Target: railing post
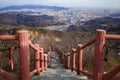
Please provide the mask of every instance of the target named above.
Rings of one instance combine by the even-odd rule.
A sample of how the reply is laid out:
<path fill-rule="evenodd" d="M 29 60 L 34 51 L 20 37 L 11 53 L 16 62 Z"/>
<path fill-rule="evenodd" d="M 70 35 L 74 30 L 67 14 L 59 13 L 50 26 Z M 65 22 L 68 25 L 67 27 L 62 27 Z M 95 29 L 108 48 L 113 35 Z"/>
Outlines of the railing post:
<path fill-rule="evenodd" d="M 71 68 L 72 66 L 71 71 L 74 71 L 75 67 L 76 69 L 76 64 L 75 64 L 76 62 L 75 58 L 76 60 L 76 53 L 75 55 L 76 49 L 72 49 L 72 55 L 71 53 L 72 57 L 72 64 Z"/>
<path fill-rule="evenodd" d="M 92 80 L 102 80 L 102 71 L 103 57 L 103 50 L 105 42 L 105 38 L 106 32 L 103 30 L 98 29 L 96 32 L 96 36 L 95 47 L 94 60 L 93 74 L 93 76 Z"/>
<path fill-rule="evenodd" d="M 10 51 L 9 49 L 10 53 L 9 57 L 11 69 L 13 70 L 14 68 L 14 63 L 12 55 L 13 54 L 14 46 L 10 47 Z"/>
<path fill-rule="evenodd" d="M 70 67 L 70 53 L 68 51 L 67 56 L 67 69 L 71 68 Z"/>
<path fill-rule="evenodd" d="M 40 59 L 42 60 L 40 60 L 42 72 L 44 71 L 44 52 L 43 48 L 40 48 L 41 58 Z"/>
<path fill-rule="evenodd" d="M 19 48 L 20 60 L 20 74 L 21 80 L 30 80 L 30 68 L 29 55 L 29 48 L 28 35 L 28 31 L 24 30 L 23 31 L 19 31 L 18 33 L 18 37 L 20 49 Z"/>
<path fill-rule="evenodd" d="M 78 60 L 77 64 L 78 62 L 77 67 L 77 75 L 80 75 L 80 71 L 82 70 L 82 61 L 83 53 L 82 49 L 80 49 L 83 45 L 82 44 L 78 44 L 78 55 L 77 53 L 78 57 L 78 58 L 77 62 Z"/>
<path fill-rule="evenodd" d="M 38 50 L 35 51 L 35 67 L 37 70 L 37 74 L 41 73 L 40 72 L 40 58 L 39 49 L 39 45 L 37 44 L 35 44 L 35 46 Z"/>

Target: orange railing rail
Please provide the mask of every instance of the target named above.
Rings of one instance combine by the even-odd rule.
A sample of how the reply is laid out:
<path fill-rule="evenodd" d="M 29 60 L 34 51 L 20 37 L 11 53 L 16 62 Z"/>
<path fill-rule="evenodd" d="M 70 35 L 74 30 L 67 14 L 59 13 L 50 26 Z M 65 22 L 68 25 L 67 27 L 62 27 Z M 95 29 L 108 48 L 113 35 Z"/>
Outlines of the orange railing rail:
<path fill-rule="evenodd" d="M 114 76 L 120 72 L 120 65 L 111 71 L 105 74 L 103 74 L 102 69 L 104 53 L 103 54 L 104 47 L 106 40 L 111 39 L 115 39 L 120 40 L 120 35 L 114 35 L 106 34 L 106 31 L 100 29 L 96 31 L 96 35 L 94 39 L 93 39 L 85 45 L 79 44 L 77 49 L 72 49 L 72 52 L 67 54 L 67 55 L 62 52 L 63 51 L 59 49 L 60 57 L 61 59 L 67 67 L 71 69 L 71 71 L 76 70 L 78 75 L 82 73 L 92 78 L 92 80 L 120 80 L 120 77 L 118 76 Z M 19 45 L 20 63 L 20 75 L 17 75 L 19 76 L 10 73 L 2 69 L 0 69 L 0 80 L 30 80 L 30 76 L 31 78 L 34 74 L 38 74 L 43 71 L 47 69 L 48 63 L 50 61 L 50 57 L 51 51 L 46 54 L 44 53 L 44 49 L 37 44 L 31 44 L 33 43 L 29 41 L 28 36 L 28 31 L 24 30 L 18 32 L 18 35 L 0 35 L 0 40 L 17 40 L 19 41 Z M 82 65 L 83 52 L 82 50 L 93 43 L 95 44 L 94 59 L 93 71 L 92 73 L 84 71 Z M 30 71 L 29 48 L 29 47 L 33 48 L 35 52 L 35 56 L 34 54 L 35 60 L 35 71 L 34 69 L 31 73 Z M 77 68 L 75 65 L 76 59 L 76 54 L 78 54 L 78 55 L 77 62 L 78 60 L 77 66 L 78 64 Z"/>
<path fill-rule="evenodd" d="M 48 63 L 50 60 L 50 55 L 51 51 L 49 52 L 47 53 L 49 54 L 45 54 L 43 48 L 40 48 L 38 44 L 33 45 L 32 42 L 29 41 L 29 36 L 28 38 L 29 34 L 28 36 L 28 31 L 24 30 L 23 31 L 19 31 L 18 34 L 19 35 L 0 35 L 0 40 L 15 40 L 19 41 L 19 47 L 20 63 L 20 75 L 15 75 L 8 72 L 0 68 L 0 80 L 30 80 L 30 76 L 31 77 L 35 74 L 40 74 L 38 73 L 42 72 L 47 69 Z M 30 60 L 29 53 L 29 46 L 34 49 L 35 53 L 34 58 L 35 56 L 35 67 L 36 69 L 30 72 L 30 62 L 29 58 Z M 11 59 L 12 63 L 11 64 L 12 66 L 11 66 L 13 70 L 13 63 L 12 56 Z M 11 53 L 10 57 L 12 54 L 12 52 L 10 48 L 10 55 Z"/>
<path fill-rule="evenodd" d="M 48 54 L 46 54 L 45 55 L 44 50 L 41 46 L 40 48 L 38 44 L 33 45 L 31 41 L 29 41 L 29 43 L 30 47 L 34 49 L 35 51 L 35 56 L 34 54 L 35 58 L 35 67 L 36 69 L 31 72 L 30 75 L 31 77 L 35 74 L 37 73 L 38 75 L 41 71 L 42 72 L 47 69 L 48 65 L 48 62 L 50 62 L 50 57 L 51 51 L 48 52 Z"/>
<path fill-rule="evenodd" d="M 104 47 L 106 40 L 111 39 L 120 40 L 120 35 L 114 35 L 106 34 L 106 31 L 104 30 L 98 29 L 97 31 L 96 29 L 96 34 L 95 38 L 94 38 L 86 44 L 85 45 L 79 44 L 78 43 L 78 48 L 76 49 L 72 49 L 71 53 L 64 54 L 61 49 L 58 49 L 59 55 L 60 53 L 60 57 L 64 64 L 66 65 L 67 69 L 71 69 L 71 71 L 75 70 L 75 72 L 76 70 L 78 75 L 82 73 L 83 74 L 87 76 L 92 78 L 92 80 L 120 80 L 120 77 L 116 76 L 115 75 L 120 72 L 120 65 L 111 71 L 105 74 L 103 74 L 102 70 L 103 62 L 104 52 L 103 54 L 104 48 Z M 95 44 L 94 59 L 93 70 L 92 74 L 91 72 L 87 72 L 83 70 L 82 62 L 83 54 L 83 49 L 87 47 L 92 44 L 94 43 Z M 76 65 L 76 60 L 78 61 L 77 64 L 77 68 Z M 76 53 L 77 55 L 78 58 L 76 58 Z"/>

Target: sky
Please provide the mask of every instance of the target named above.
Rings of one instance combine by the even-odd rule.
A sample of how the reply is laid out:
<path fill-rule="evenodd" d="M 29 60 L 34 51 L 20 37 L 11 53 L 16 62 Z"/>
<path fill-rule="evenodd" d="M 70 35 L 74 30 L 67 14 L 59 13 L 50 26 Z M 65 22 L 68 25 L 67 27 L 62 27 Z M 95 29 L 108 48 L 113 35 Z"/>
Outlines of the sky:
<path fill-rule="evenodd" d="M 71 7 L 96 7 L 105 8 L 103 7 L 108 8 L 120 8 L 120 0 L 0 0 L 0 7 L 4 7 L 14 5 L 23 5 L 30 4 L 45 5 L 56 6 Z"/>

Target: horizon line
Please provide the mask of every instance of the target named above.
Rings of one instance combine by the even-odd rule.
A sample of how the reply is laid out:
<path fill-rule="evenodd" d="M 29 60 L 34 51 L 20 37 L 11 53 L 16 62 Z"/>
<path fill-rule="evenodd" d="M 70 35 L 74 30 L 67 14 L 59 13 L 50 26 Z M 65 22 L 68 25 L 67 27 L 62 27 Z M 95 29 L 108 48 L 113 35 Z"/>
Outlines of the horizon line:
<path fill-rule="evenodd" d="M 1 8 L 3 8 L 13 6 L 21 6 L 30 5 L 43 6 L 52 6 L 50 7 L 54 6 L 52 7 L 58 7 L 71 8 L 93 8 L 96 9 L 94 8 L 107 9 L 120 9 L 120 7 L 107 7 L 101 6 L 103 7 L 93 6 L 75 6 L 71 7 L 65 6 L 61 6 L 57 5 L 59 6 L 53 5 L 49 5 L 37 4 L 20 4 L 18 5 L 10 5 L 2 7 L 0 7 Z"/>

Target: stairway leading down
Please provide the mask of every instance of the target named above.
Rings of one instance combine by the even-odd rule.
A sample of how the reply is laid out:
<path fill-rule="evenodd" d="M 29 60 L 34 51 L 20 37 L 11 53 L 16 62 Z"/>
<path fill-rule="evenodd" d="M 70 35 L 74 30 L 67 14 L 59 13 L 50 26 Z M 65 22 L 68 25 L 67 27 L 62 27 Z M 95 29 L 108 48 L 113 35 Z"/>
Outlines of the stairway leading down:
<path fill-rule="evenodd" d="M 41 73 L 39 74 L 41 75 L 34 76 L 30 79 L 33 80 L 88 80 L 86 76 L 77 76 L 75 72 L 71 72 L 70 70 L 65 69 L 64 64 L 62 64 L 57 53 L 53 52 L 51 54 L 51 61 L 49 65 L 47 70 Z"/>
<path fill-rule="evenodd" d="M 50 63 L 48 67 L 50 68 L 57 69 L 64 69 L 65 68 L 64 64 L 62 64 L 58 54 L 54 52 L 52 52 L 51 55 L 51 59 Z"/>

